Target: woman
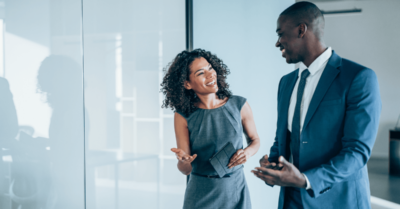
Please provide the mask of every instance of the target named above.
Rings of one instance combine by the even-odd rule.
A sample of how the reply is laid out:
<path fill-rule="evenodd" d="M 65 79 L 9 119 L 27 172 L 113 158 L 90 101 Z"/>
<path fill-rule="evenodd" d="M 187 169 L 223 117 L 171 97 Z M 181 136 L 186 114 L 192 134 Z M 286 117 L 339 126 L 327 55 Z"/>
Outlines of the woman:
<path fill-rule="evenodd" d="M 218 57 L 205 50 L 197 49 L 190 52 L 184 51 L 177 55 L 168 69 L 161 85 L 162 91 L 166 97 L 163 104 L 164 109 L 168 107 L 175 111 L 174 120 L 177 147 L 170 150 L 176 154 L 178 161 L 178 169 L 185 175 L 191 174 L 186 189 L 183 208 L 193 209 L 208 208 L 242 208 L 246 209 L 251 208 L 250 198 L 243 170 L 243 164 L 259 150 L 260 140 L 257 133 L 251 109 L 245 98 L 232 95 L 225 80 L 230 71 Z M 230 141 L 237 151 L 230 159 L 228 166 L 232 172 L 220 178 L 209 161 L 212 156 L 224 147 Z M 244 150 L 242 137 L 243 131 L 247 139 L 248 145 Z"/>

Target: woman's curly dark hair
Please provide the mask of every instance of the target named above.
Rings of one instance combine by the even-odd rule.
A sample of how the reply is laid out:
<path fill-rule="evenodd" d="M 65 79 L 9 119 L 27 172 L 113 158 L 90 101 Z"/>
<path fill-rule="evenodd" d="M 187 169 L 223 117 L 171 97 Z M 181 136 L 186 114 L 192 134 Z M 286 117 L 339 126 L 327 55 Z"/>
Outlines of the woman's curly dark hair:
<path fill-rule="evenodd" d="M 217 78 L 218 91 L 216 93 L 219 99 L 229 98 L 232 94 L 226 81 L 226 78 L 230 71 L 220 58 L 208 51 L 201 49 L 196 49 L 192 51 L 183 51 L 177 55 L 174 59 L 164 70 L 165 75 L 161 84 L 161 92 L 166 96 L 162 106 L 164 108 L 170 108 L 174 111 L 178 111 L 188 116 L 199 108 L 194 105 L 200 101 L 196 94 L 193 90 L 187 90 L 184 86 L 184 81 L 189 81 L 190 69 L 189 67 L 193 61 L 197 58 L 203 57 L 209 62 L 216 72 Z"/>

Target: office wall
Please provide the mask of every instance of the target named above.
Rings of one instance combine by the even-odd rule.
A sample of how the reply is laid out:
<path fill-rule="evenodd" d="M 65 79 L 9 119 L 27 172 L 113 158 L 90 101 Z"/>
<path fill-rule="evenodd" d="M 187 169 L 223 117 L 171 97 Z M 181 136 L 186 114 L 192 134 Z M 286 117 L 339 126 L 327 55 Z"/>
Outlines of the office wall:
<path fill-rule="evenodd" d="M 253 208 L 276 208 L 278 204 L 279 187 L 269 187 L 249 172 L 258 165 L 258 161 L 264 154 L 268 154 L 275 136 L 277 113 L 277 89 L 280 78 L 294 69 L 294 65 L 288 65 L 281 56 L 281 52 L 274 46 L 277 40 L 276 29 L 276 21 L 280 13 L 294 2 L 294 0 L 276 1 L 267 1 L 257 0 L 249 1 L 219 1 L 203 0 L 194 2 L 194 48 L 202 48 L 211 51 L 224 61 L 230 69 L 232 74 L 228 76 L 228 82 L 234 94 L 245 97 L 252 108 L 258 132 L 261 139 L 261 149 L 245 165 L 245 172 L 250 191 Z"/>
<path fill-rule="evenodd" d="M 84 142 L 83 109 L 81 30 L 81 0 L 76 0 L 6 0 L 0 2 L 0 144 L 1 148 L 0 169 L 0 208 L 4 209 L 19 208 L 58 208 L 63 209 L 78 208 L 84 208 Z"/>
<path fill-rule="evenodd" d="M 399 28 L 400 14 L 397 9 L 400 8 L 400 2 L 395 0 L 376 0 L 372 1 L 347 1 L 325 2 L 316 2 L 317 6 L 323 10 L 341 10 L 358 8 L 362 9 L 362 13 L 357 14 L 327 15 L 325 17 L 326 24 L 325 31 L 325 41 L 327 45 L 332 47 L 340 56 L 354 61 L 374 70 L 378 77 L 382 102 L 383 105 L 377 138 L 372 153 L 372 157 L 388 157 L 388 136 L 389 129 L 393 129 L 400 114 L 400 71 L 398 61 L 400 42 L 400 30 Z"/>

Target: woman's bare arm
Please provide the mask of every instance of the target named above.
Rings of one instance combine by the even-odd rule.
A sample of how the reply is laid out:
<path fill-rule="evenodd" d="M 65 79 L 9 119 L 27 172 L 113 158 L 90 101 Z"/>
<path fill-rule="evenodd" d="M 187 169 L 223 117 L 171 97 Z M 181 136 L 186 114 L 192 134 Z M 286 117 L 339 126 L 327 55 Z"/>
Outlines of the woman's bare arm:
<path fill-rule="evenodd" d="M 178 168 L 184 175 L 188 175 L 191 173 L 192 169 L 191 163 L 197 156 L 196 154 L 192 156 L 191 155 L 190 148 L 189 133 L 186 119 L 178 113 L 174 113 L 174 122 L 175 132 L 177 144 L 177 148 L 172 148 L 171 151 L 172 151 L 176 154 L 178 161 Z"/>
<path fill-rule="evenodd" d="M 229 164 L 228 165 L 229 167 L 233 167 L 238 165 L 243 164 L 247 161 L 247 159 L 256 154 L 260 146 L 260 139 L 257 132 L 256 128 L 252 111 L 249 104 L 246 102 L 242 108 L 241 113 L 242 124 L 248 145 L 244 150 L 238 150 L 232 157 Z"/>

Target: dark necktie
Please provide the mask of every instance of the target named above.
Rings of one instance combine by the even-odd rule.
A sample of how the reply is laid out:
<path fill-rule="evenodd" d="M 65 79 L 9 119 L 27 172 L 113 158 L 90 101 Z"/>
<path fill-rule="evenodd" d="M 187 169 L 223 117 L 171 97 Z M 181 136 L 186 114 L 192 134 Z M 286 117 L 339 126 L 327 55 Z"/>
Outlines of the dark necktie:
<path fill-rule="evenodd" d="M 300 82 L 298 86 L 297 97 L 297 99 L 293 118 L 292 125 L 291 139 L 290 143 L 290 147 L 292 154 L 293 159 L 293 163 L 298 169 L 299 167 L 299 159 L 300 139 L 300 120 L 301 120 L 300 116 L 302 100 L 307 77 L 311 74 L 310 73 L 308 69 L 305 69 L 301 74 Z"/>

